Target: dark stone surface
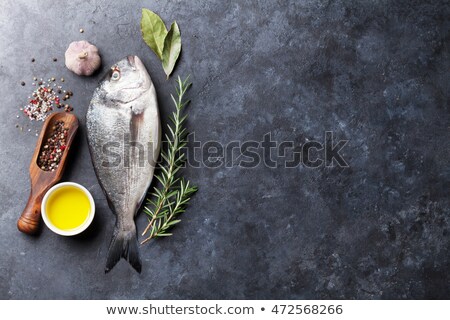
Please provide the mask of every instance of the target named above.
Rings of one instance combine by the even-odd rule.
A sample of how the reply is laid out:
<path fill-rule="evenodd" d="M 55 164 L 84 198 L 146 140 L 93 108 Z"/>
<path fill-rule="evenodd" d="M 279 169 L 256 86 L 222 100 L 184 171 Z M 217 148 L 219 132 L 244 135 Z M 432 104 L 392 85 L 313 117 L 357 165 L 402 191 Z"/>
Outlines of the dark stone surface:
<path fill-rule="evenodd" d="M 61 298 L 68 299 L 113 298 L 196 298 L 298 298 L 450 298 L 449 197 L 450 178 L 449 47 L 450 10 L 444 1 L 115 1 L 70 1 L 63 5 L 56 1 L 0 1 L 0 79 L 2 95 L 0 113 L 1 192 L 0 233 L 0 298 Z M 350 140 L 342 151 L 350 167 L 291 168 L 258 166 L 252 169 L 238 167 L 238 161 L 228 159 L 228 168 L 188 168 L 184 174 L 201 188 L 172 237 L 141 247 L 144 271 L 139 275 L 123 260 L 106 276 L 103 270 L 114 221 L 93 172 L 82 126 L 71 165 L 64 179 L 84 184 L 93 194 L 98 208 L 94 224 L 85 234 L 72 238 L 59 237 L 44 227 L 39 237 L 29 237 L 16 231 L 16 221 L 26 203 L 29 190 L 28 167 L 36 140 L 34 133 L 42 124 L 16 118 L 19 106 L 27 101 L 32 77 L 64 77 L 66 86 L 75 93 L 72 103 L 83 125 L 87 106 L 100 75 L 80 79 L 64 68 L 64 52 L 70 41 L 85 39 L 99 46 L 104 61 L 103 71 L 126 54 L 137 54 L 143 59 L 156 85 L 164 121 L 173 108 L 169 98 L 175 80 L 166 81 L 158 59 L 141 40 L 139 26 L 141 6 L 155 10 L 168 23 L 177 19 L 183 34 L 183 54 L 174 76 L 191 74 L 192 82 L 189 128 L 200 142 L 215 140 L 225 144 L 233 140 L 260 140 L 269 131 L 275 141 L 292 140 L 299 146 L 309 140 L 323 141 L 325 131 L 333 131 L 335 138 Z M 147 219 L 142 213 L 137 220 L 138 229 L 143 230 Z M 15 123 L 26 126 L 24 133 L 15 128 Z"/>

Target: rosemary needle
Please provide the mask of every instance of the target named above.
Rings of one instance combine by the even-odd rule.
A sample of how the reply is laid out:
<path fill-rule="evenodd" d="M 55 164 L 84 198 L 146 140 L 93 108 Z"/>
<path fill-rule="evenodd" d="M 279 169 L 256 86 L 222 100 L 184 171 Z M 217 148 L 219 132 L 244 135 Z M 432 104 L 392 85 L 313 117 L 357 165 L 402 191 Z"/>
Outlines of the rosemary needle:
<path fill-rule="evenodd" d="M 168 232 L 171 227 L 180 222 L 178 216 L 185 211 L 185 208 L 189 201 L 191 195 L 197 191 L 197 186 L 191 186 L 189 181 L 179 177 L 179 172 L 186 160 L 183 150 L 187 143 L 187 132 L 183 125 L 188 115 L 182 115 L 183 108 L 190 102 L 184 100 L 184 96 L 191 84 L 188 77 L 183 81 L 178 77 L 176 90 L 177 98 L 171 95 L 173 101 L 176 109 L 169 118 L 171 123 L 168 124 L 169 134 L 165 135 L 168 146 L 167 152 L 161 151 L 162 162 L 159 165 L 159 174 L 155 176 L 161 184 L 161 187 L 155 188 L 151 194 L 151 198 L 147 198 L 147 204 L 144 208 L 144 212 L 149 216 L 149 223 L 141 235 L 147 237 L 140 243 L 143 244 L 154 238 L 173 235 Z"/>

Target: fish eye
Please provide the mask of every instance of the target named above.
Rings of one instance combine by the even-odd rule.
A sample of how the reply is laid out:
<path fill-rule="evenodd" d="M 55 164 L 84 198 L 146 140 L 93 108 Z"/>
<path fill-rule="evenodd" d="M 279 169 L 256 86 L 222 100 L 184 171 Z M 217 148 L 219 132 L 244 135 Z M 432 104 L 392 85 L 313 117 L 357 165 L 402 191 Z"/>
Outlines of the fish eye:
<path fill-rule="evenodd" d="M 120 79 L 120 75 L 121 75 L 119 67 L 116 65 L 111 68 L 112 71 L 111 76 L 111 80 L 116 81 Z"/>
<path fill-rule="evenodd" d="M 111 76 L 111 79 L 114 81 L 116 81 L 120 79 L 120 71 L 118 70 L 114 70 Z"/>

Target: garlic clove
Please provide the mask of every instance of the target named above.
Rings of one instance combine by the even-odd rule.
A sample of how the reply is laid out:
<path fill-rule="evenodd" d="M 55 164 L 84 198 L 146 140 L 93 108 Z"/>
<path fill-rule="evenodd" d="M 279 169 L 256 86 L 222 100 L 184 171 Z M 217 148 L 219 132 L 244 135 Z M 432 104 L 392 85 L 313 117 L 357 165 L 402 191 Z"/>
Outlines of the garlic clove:
<path fill-rule="evenodd" d="M 88 42 L 83 40 L 84 41 L 75 41 L 71 43 L 65 53 L 65 63 L 67 68 L 73 72 L 78 75 L 89 76 L 93 74 L 101 65 L 101 59 L 97 47 L 93 45 Z"/>

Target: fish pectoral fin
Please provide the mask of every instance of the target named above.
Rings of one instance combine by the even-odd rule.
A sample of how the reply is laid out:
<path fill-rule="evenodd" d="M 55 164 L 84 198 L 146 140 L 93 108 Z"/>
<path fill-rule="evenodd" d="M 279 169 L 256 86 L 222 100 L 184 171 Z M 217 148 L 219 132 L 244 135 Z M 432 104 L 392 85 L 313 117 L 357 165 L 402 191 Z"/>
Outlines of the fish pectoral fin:
<path fill-rule="evenodd" d="M 141 273 L 141 260 L 139 254 L 138 244 L 136 232 L 135 227 L 131 230 L 123 230 L 120 226 L 116 224 L 109 248 L 106 266 L 105 269 L 105 273 L 108 273 L 117 263 L 120 259 L 122 257 L 129 262 L 134 269 L 139 273 Z"/>

